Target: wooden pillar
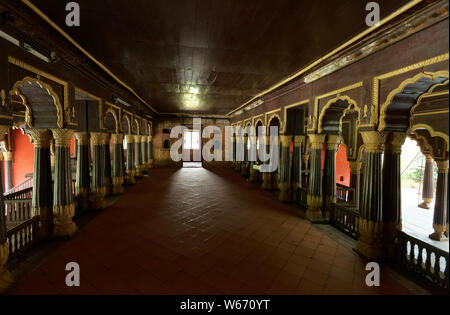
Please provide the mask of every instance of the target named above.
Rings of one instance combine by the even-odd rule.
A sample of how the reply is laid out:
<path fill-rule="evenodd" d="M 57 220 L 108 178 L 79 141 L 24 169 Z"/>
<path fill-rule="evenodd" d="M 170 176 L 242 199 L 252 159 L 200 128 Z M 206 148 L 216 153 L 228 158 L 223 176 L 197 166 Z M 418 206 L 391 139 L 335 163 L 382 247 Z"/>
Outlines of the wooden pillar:
<path fill-rule="evenodd" d="M 325 220 L 328 221 L 331 208 L 331 204 L 336 202 L 336 153 L 339 147 L 341 141 L 339 135 L 328 135 L 326 145 L 324 167 L 324 172 L 323 176 L 325 180 L 324 183 L 324 198 L 323 215 Z"/>
<path fill-rule="evenodd" d="M 147 138 L 148 140 L 148 156 L 149 168 L 153 168 L 154 166 L 153 148 L 152 145 L 152 136 L 148 136 Z"/>
<path fill-rule="evenodd" d="M 249 142 L 250 140 L 250 148 L 249 161 L 250 159 L 249 168 L 249 177 L 248 181 L 254 183 L 258 181 L 258 173 L 256 169 L 254 169 L 254 165 L 256 165 L 257 153 L 257 140 L 256 136 L 250 136 L 248 140 Z"/>
<path fill-rule="evenodd" d="M 124 181 L 123 166 L 123 134 L 112 134 L 113 147 L 112 176 L 112 194 L 120 194 L 124 193 L 123 185 Z"/>
<path fill-rule="evenodd" d="M 40 216 L 39 238 L 49 238 L 53 232 L 53 210 L 52 172 L 50 164 L 50 151 L 51 133 L 46 129 L 30 129 L 29 131 L 34 147 L 34 164 L 33 181 L 32 204 L 32 216 Z"/>
<path fill-rule="evenodd" d="M 292 197 L 294 201 L 299 200 L 299 191 L 302 186 L 302 180 L 301 176 L 302 168 L 302 144 L 304 140 L 304 136 L 294 136 L 292 162 L 291 181 Z"/>
<path fill-rule="evenodd" d="M 75 192 L 75 196 L 80 199 L 80 204 L 81 210 L 86 211 L 89 209 L 89 199 L 90 177 L 90 170 L 89 147 L 89 133 L 85 132 L 76 132 L 74 135 L 76 139 L 77 157 L 76 175 Z"/>
<path fill-rule="evenodd" d="M 350 187 L 354 189 L 354 192 L 352 198 L 352 204 L 353 202 L 355 208 L 359 209 L 360 198 L 361 176 L 361 162 L 359 161 L 349 161 L 350 168 L 351 170 L 350 183 Z"/>
<path fill-rule="evenodd" d="M 104 167 L 103 167 L 105 182 L 105 195 L 110 195 L 111 193 L 112 180 L 111 179 L 112 175 L 111 174 L 111 163 L 110 142 L 110 134 L 108 133 L 104 133 L 103 136 L 103 143 L 104 149 L 103 147 L 102 154 L 103 154 L 102 159 Z"/>
<path fill-rule="evenodd" d="M 135 177 L 134 158 L 134 154 L 133 150 L 134 146 L 134 135 L 127 135 L 125 136 L 127 145 L 126 168 L 126 183 L 131 185 L 135 183 Z"/>
<path fill-rule="evenodd" d="M 292 135 L 280 135 L 281 145 L 281 159 L 279 165 L 280 169 L 280 173 L 279 190 L 280 188 L 279 196 L 279 200 L 283 202 L 288 202 L 292 200 L 291 191 L 291 179 L 290 156 L 290 143 L 292 139 Z"/>
<path fill-rule="evenodd" d="M 78 229 L 72 219 L 75 214 L 75 207 L 72 189 L 72 176 L 70 152 L 70 144 L 74 131 L 70 129 L 51 129 L 55 142 L 55 159 L 54 182 L 53 205 L 54 227 L 54 235 L 59 236 L 66 236 L 71 235 Z"/>
<path fill-rule="evenodd" d="M 394 132 L 388 135 L 385 146 L 383 167 L 382 174 L 382 183 L 383 192 L 382 201 L 383 219 L 385 254 L 389 257 L 394 257 L 395 245 L 398 233 L 400 232 L 402 227 L 401 206 L 401 148 L 406 138 L 406 134 L 402 133 Z"/>
<path fill-rule="evenodd" d="M 271 190 L 272 188 L 271 176 L 271 172 L 262 172 L 262 188 L 266 190 Z M 260 139 L 264 139 L 261 145 L 264 147 L 265 147 L 265 153 L 270 152 L 270 136 L 261 136 Z M 268 161 L 264 162 L 263 163 L 263 164 L 267 164 L 270 162 Z"/>
<path fill-rule="evenodd" d="M 434 179 L 433 178 L 433 157 L 428 153 L 425 154 L 426 160 L 423 180 L 422 197 L 423 202 L 417 206 L 421 208 L 426 209 L 430 209 L 430 205 L 432 202 L 434 197 L 433 184 Z"/>
<path fill-rule="evenodd" d="M 141 136 L 139 135 L 135 135 L 134 138 L 134 145 L 135 143 L 134 149 L 135 147 L 134 154 L 134 164 L 136 171 L 135 175 L 136 177 L 140 177 L 143 175 L 142 172 L 142 160 L 141 141 Z"/>
<path fill-rule="evenodd" d="M 147 136 L 143 135 L 142 137 L 141 135 L 141 167 L 143 172 L 147 172 L 148 170 L 148 157 L 147 140 Z"/>
<path fill-rule="evenodd" d="M 244 157 L 243 155 L 244 161 L 242 162 L 241 171 L 241 175 L 244 177 L 248 177 L 249 175 L 249 155 L 248 144 L 249 138 L 250 137 L 246 136 L 244 138 Z"/>
<path fill-rule="evenodd" d="M 325 135 L 313 134 L 308 134 L 311 145 L 311 162 L 309 180 L 309 189 L 307 197 L 307 204 L 308 208 L 306 213 L 306 217 L 313 222 L 324 222 L 324 217 L 321 209 L 323 201 L 322 192 L 323 192 L 322 183 L 322 153 L 323 143 L 325 139 Z"/>
<path fill-rule="evenodd" d="M 4 190 L 5 192 L 10 190 L 13 186 L 13 152 L 7 151 L 8 152 L 3 152 L 4 162 L 4 169 L 5 185 Z"/>
<path fill-rule="evenodd" d="M 377 258 L 382 257 L 384 253 L 383 246 L 383 224 L 382 201 L 382 156 L 384 144 L 384 135 L 375 131 L 360 131 L 365 145 L 365 163 L 363 177 L 363 186 L 361 198 L 361 205 L 360 210 L 359 229 L 360 237 L 355 247 L 355 251 L 368 258 Z"/>
<path fill-rule="evenodd" d="M 433 220 L 433 228 L 435 232 L 429 235 L 431 239 L 439 241 L 448 241 L 448 220 L 449 212 L 448 205 L 449 201 L 448 190 L 448 182 L 449 160 L 435 160 L 438 168 L 438 175 L 436 189 L 435 204 Z"/>
<path fill-rule="evenodd" d="M 237 135 L 235 139 L 236 139 L 235 144 L 235 171 L 240 172 L 241 172 L 242 162 L 244 155 L 244 150 L 242 150 L 244 146 L 243 140 L 244 141 L 243 137 L 240 136 L 242 135 Z"/>
<path fill-rule="evenodd" d="M 91 133 L 92 161 L 92 178 L 90 195 L 91 205 L 92 209 L 104 209 L 106 206 L 105 198 L 106 192 L 106 187 L 104 165 L 104 152 L 105 147 L 104 142 L 106 137 L 104 133 L 93 132 L 95 133 Z"/>
<path fill-rule="evenodd" d="M 2 292 L 8 288 L 14 281 L 14 279 L 10 272 L 5 268 L 9 255 L 9 246 L 7 241 L 6 228 L 6 218 L 3 212 L 5 208 L 4 202 L 3 178 L 3 169 L 4 168 L 0 167 L 0 208 L 2 211 L 0 214 L 0 292 Z M 8 131 L 10 126 L 0 126 L 0 137 L 2 140 L 4 136 Z"/>

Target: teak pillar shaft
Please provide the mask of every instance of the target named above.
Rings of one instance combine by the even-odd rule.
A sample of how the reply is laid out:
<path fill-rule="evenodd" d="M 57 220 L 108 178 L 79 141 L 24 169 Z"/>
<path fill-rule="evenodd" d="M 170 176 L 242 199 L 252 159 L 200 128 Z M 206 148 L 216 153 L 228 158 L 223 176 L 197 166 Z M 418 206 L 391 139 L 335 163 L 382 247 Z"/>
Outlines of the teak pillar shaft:
<path fill-rule="evenodd" d="M 50 162 L 50 149 L 51 133 L 46 129 L 30 129 L 29 131 L 34 147 L 34 164 L 33 181 L 32 204 L 32 215 L 35 216 L 39 215 L 40 219 L 39 238 L 49 238 L 53 232 L 53 210 L 52 172 Z"/>
<path fill-rule="evenodd" d="M 89 134 L 86 132 L 76 132 L 74 135 L 77 141 L 77 161 L 76 172 L 75 195 L 78 199 L 79 198 L 81 210 L 86 211 L 89 209 L 89 199 L 90 177 L 90 170 L 89 147 Z"/>
<path fill-rule="evenodd" d="M 302 153 L 301 155 L 302 144 L 304 137 L 302 136 L 295 136 L 293 144 L 292 167 L 291 178 L 292 197 L 296 202 L 299 198 L 299 191 L 302 186 L 301 174 L 302 170 Z"/>
<path fill-rule="evenodd" d="M 351 161 L 349 162 L 350 168 L 350 187 L 353 188 L 354 192 L 352 197 L 352 201 L 354 205 L 355 208 L 359 208 L 360 201 L 361 173 L 361 162 L 359 161 Z"/>
<path fill-rule="evenodd" d="M 244 150 L 243 152 L 244 146 L 244 142 L 243 144 L 244 138 L 239 135 L 236 137 L 235 146 L 236 144 L 235 149 L 236 149 L 235 154 L 235 171 L 240 172 L 241 172 L 242 163 L 244 155 Z"/>
<path fill-rule="evenodd" d="M 134 138 L 135 150 L 134 160 L 134 164 L 136 171 L 135 176 L 137 177 L 141 177 L 143 174 L 142 164 L 141 137 L 140 135 L 135 135 Z"/>
<path fill-rule="evenodd" d="M 449 160 L 435 160 L 438 168 L 438 175 L 436 189 L 435 206 L 434 210 L 433 223 L 433 228 L 435 232 L 429 235 L 431 239 L 439 241 L 443 241 L 448 240 L 449 222 L 448 224 L 449 209 L 448 182 Z"/>
<path fill-rule="evenodd" d="M 96 133 L 91 133 L 92 161 L 92 177 L 90 197 L 91 201 L 91 207 L 94 209 L 102 209 L 106 207 L 105 197 L 106 193 L 106 186 L 104 164 L 104 156 L 105 144 L 106 135 L 103 133 L 94 132 Z"/>
<path fill-rule="evenodd" d="M 110 134 L 105 132 L 104 136 L 103 145 L 104 147 L 102 151 L 103 156 L 102 157 L 103 168 L 105 181 L 105 195 L 109 195 L 111 192 L 111 176 L 112 178 L 111 171 L 111 164 L 110 143 Z"/>
<path fill-rule="evenodd" d="M 126 160 L 126 180 L 127 184 L 135 184 L 135 177 L 134 158 L 134 154 L 133 150 L 134 146 L 134 136 L 132 135 L 127 135 L 125 136 L 127 145 Z"/>
<path fill-rule="evenodd" d="M 147 137 L 148 141 L 148 158 L 149 168 L 153 168 L 154 166 L 153 148 L 152 145 L 152 136 L 149 136 Z"/>
<path fill-rule="evenodd" d="M 250 136 L 248 141 L 250 141 L 250 148 L 249 161 L 250 159 L 249 168 L 249 177 L 248 181 L 254 183 L 258 181 L 258 174 L 257 170 L 253 169 L 256 162 L 257 154 L 257 140 L 255 136 Z"/>
<path fill-rule="evenodd" d="M 331 204 L 336 202 L 336 153 L 339 147 L 340 143 L 340 137 L 336 135 L 329 135 L 327 138 L 325 154 L 324 169 L 324 207 L 323 215 L 325 220 L 329 220 L 329 216 L 331 209 Z"/>
<path fill-rule="evenodd" d="M 5 184 L 4 191 L 9 191 L 13 186 L 12 187 L 13 181 L 13 152 L 12 152 L 6 151 L 8 152 L 3 152 L 4 164 L 4 170 Z"/>
<path fill-rule="evenodd" d="M 271 172 L 262 172 L 262 188 L 266 190 L 270 190 L 272 189 Z M 265 139 L 262 141 L 265 141 L 261 144 L 264 148 L 265 146 L 265 151 L 266 153 L 270 152 L 270 136 L 261 136 L 261 139 Z M 263 164 L 267 164 L 270 163 L 270 160 L 268 161 L 263 162 Z"/>
<path fill-rule="evenodd" d="M 148 159 L 149 161 L 148 152 L 148 143 L 147 136 L 141 136 L 141 141 L 142 149 L 141 147 L 142 153 L 142 167 L 145 172 L 147 172 L 149 167 L 149 164 Z"/>
<path fill-rule="evenodd" d="M 434 194 L 433 187 L 433 159 L 431 155 L 432 154 L 425 154 L 426 160 L 423 180 L 422 197 L 423 202 L 417 206 L 421 208 L 426 209 L 430 209 L 430 205 L 432 202 L 434 197 L 433 194 Z"/>
<path fill-rule="evenodd" d="M 242 176 L 247 177 L 249 176 L 249 157 L 248 142 L 249 140 L 247 135 L 245 138 L 244 136 L 244 154 L 243 159 L 244 161 L 242 162 L 241 173 Z"/>
<path fill-rule="evenodd" d="M 72 234 L 78 229 L 72 219 L 75 214 L 75 207 L 72 189 L 72 176 L 70 152 L 70 144 L 74 131 L 69 129 L 51 129 L 55 142 L 55 159 L 54 182 L 53 205 L 54 227 L 54 234 L 57 236 L 67 236 Z"/>
<path fill-rule="evenodd" d="M 307 204 L 308 208 L 306 214 L 306 218 L 313 222 L 320 222 L 325 221 L 321 209 L 323 200 L 322 193 L 323 189 L 322 184 L 322 151 L 323 143 L 325 139 L 325 135 L 309 134 L 310 141 L 311 145 L 311 159 L 309 184 L 309 188 L 307 198 Z"/>
<path fill-rule="evenodd" d="M 363 186 L 361 198 L 360 216 L 359 223 L 359 229 L 360 237 L 355 247 L 355 251 L 368 258 L 378 258 L 384 256 L 383 243 L 383 232 L 382 193 L 382 156 L 384 145 L 384 136 L 376 131 L 362 131 L 361 133 L 365 147 L 365 163 L 363 177 Z"/>
<path fill-rule="evenodd" d="M 389 257 L 393 257 L 394 255 L 396 239 L 398 234 L 401 230 L 402 225 L 401 208 L 401 148 L 406 138 L 406 134 L 394 132 L 389 135 L 385 144 L 384 159 L 382 174 L 383 178 L 383 200 L 382 208 L 383 210 L 383 220 L 384 232 L 383 232 L 385 247 L 385 254 Z"/>
<path fill-rule="evenodd" d="M 113 150 L 112 177 L 112 194 L 120 194 L 124 193 L 123 182 L 124 184 L 123 161 L 123 134 L 112 134 Z"/>
<path fill-rule="evenodd" d="M 0 293 L 7 289 L 14 281 L 14 279 L 10 272 L 5 268 L 9 255 L 9 246 L 7 241 L 6 230 L 6 218 L 3 212 L 0 215 Z M 3 182 L 4 181 L 0 180 L 0 209 L 5 209 L 4 202 L 4 197 Z M 4 136 L 8 131 L 10 126 L 0 126 L 0 137 L 2 140 Z M 3 179 L 3 169 L 4 168 L 0 167 L 0 179 Z M 0 160 L 1 163 L 1 157 Z"/>
<path fill-rule="evenodd" d="M 281 141 L 281 159 L 279 165 L 280 169 L 280 173 L 279 188 L 280 189 L 279 196 L 279 200 L 283 202 L 287 202 L 291 200 L 291 180 L 290 157 L 290 143 L 292 139 L 292 135 L 280 135 Z"/>

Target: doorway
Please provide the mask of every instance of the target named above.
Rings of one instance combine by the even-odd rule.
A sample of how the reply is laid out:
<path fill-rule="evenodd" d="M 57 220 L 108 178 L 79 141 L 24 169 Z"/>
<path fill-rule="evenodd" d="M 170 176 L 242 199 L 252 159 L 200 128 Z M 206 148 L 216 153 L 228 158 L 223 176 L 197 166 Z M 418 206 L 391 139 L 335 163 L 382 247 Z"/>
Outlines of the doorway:
<path fill-rule="evenodd" d="M 182 151 L 183 167 L 202 167 L 201 145 L 200 136 L 200 131 L 198 130 L 188 131 L 190 130 L 185 130 L 183 134 L 183 144 Z"/>

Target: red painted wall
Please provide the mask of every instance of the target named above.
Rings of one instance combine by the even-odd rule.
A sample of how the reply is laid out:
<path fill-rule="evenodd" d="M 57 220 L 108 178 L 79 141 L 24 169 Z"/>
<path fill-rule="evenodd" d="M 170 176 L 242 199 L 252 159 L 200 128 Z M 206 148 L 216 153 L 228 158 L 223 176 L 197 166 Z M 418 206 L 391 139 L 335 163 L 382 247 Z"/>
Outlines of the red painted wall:
<path fill-rule="evenodd" d="M 25 174 L 33 173 L 34 159 L 34 148 L 28 136 L 23 134 L 19 129 L 13 129 L 13 149 L 14 147 L 13 156 L 13 186 L 18 185 L 26 179 Z"/>
<path fill-rule="evenodd" d="M 347 160 L 346 150 L 342 143 L 339 147 L 338 151 L 336 154 L 336 183 L 350 187 L 350 166 L 348 161 Z M 323 144 L 322 155 L 322 169 L 323 171 L 325 156 L 325 143 Z"/>

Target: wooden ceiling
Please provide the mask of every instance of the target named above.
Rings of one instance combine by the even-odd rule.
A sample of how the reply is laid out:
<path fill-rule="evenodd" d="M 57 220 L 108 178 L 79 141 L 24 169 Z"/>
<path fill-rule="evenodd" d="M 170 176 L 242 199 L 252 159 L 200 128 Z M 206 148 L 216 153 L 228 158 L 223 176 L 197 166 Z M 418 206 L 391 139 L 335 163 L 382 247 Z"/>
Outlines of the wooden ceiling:
<path fill-rule="evenodd" d="M 84 48 L 160 112 L 165 113 L 193 112 L 222 115 L 237 107 L 257 94 L 317 59 L 367 28 L 365 21 L 366 14 L 365 5 L 368 1 L 343 0 L 339 1 L 319 0 L 310 1 L 292 0 L 125 0 L 78 0 L 81 11 L 81 26 L 68 28 L 65 23 L 65 1 L 55 0 L 31 0 L 34 4 Z M 409 1 L 378 0 L 383 18 Z"/>

